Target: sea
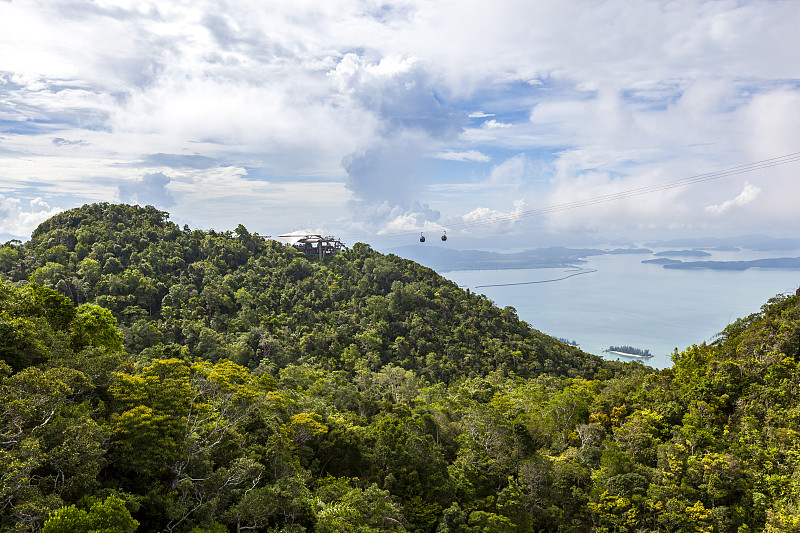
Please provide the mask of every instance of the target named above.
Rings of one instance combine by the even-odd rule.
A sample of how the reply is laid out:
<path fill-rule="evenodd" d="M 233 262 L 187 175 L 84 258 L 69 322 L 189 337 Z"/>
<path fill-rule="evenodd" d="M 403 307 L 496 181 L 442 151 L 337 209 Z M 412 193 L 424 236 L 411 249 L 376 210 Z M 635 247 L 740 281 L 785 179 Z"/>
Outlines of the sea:
<path fill-rule="evenodd" d="M 554 337 L 575 341 L 582 350 L 610 359 L 633 360 L 603 352 L 611 346 L 629 346 L 650 352 L 653 358 L 641 360 L 644 364 L 659 368 L 671 367 L 673 353 L 694 345 L 713 341 L 716 335 L 737 319 L 757 312 L 770 298 L 783 293 L 794 293 L 800 286 L 800 269 L 755 268 L 739 271 L 696 269 L 688 270 L 666 269 L 657 264 L 645 264 L 641 261 L 653 255 L 595 255 L 573 268 L 559 268 L 447 271 L 440 274 L 466 289 L 483 294 L 500 307 L 515 307 L 518 317 L 535 329 Z M 712 256 L 700 260 L 747 260 L 774 257 L 799 257 L 800 250 L 775 252 L 711 252 Z"/>

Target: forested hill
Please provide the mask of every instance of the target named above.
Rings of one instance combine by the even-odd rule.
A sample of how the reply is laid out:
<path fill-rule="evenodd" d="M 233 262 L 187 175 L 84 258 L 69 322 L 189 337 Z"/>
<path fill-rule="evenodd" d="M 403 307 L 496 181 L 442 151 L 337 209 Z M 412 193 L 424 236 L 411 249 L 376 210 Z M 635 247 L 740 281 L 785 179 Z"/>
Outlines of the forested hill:
<path fill-rule="evenodd" d="M 544 336 L 516 318 L 513 308 L 499 309 L 484 297 L 467 293 L 429 269 L 392 255 L 385 256 L 360 243 L 323 264 L 275 241 L 265 239 L 239 226 L 235 232 L 193 231 L 168 221 L 168 214 L 149 207 L 95 204 L 60 213 L 39 226 L 28 243 L 0 250 L 0 268 L 7 280 L 29 280 L 71 298 L 76 305 L 92 302 L 112 311 L 124 333 L 126 350 L 147 359 L 176 356 L 189 360 L 230 360 L 252 369 L 263 367 L 270 373 L 289 364 L 307 363 L 320 369 L 353 371 L 357 364 L 375 371 L 392 363 L 433 382 L 449 381 L 455 377 L 484 376 L 493 371 L 530 377 L 543 373 L 590 377 L 605 364 L 598 358 Z"/>
<path fill-rule="evenodd" d="M 434 533 L 623 532 L 734 533 L 800 531 L 800 294 L 773 297 L 761 310 L 726 327 L 713 344 L 693 346 L 673 355 L 673 368 L 655 371 L 638 364 L 604 363 L 529 329 L 508 310 L 496 309 L 483 298 L 462 291 L 426 268 L 358 245 L 322 265 L 243 229 L 223 234 L 178 228 L 156 209 L 101 204 L 66 212 L 41 225 L 29 242 L 0 246 L 0 371 L 0 532 L 324 533 L 406 531 Z"/>

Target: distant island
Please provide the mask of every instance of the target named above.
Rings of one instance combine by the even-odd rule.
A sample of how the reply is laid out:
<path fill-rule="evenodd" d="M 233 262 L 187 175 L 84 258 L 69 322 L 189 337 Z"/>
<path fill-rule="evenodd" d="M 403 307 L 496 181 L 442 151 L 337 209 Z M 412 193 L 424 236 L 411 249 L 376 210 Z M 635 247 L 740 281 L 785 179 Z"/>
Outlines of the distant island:
<path fill-rule="evenodd" d="M 436 246 L 429 246 L 411 245 L 387 250 L 385 251 L 415 261 L 439 272 L 466 270 L 493 270 L 571 267 L 585 263 L 587 257 L 606 254 L 605 250 L 590 248 L 573 249 L 562 247 L 541 248 L 511 253 L 502 253 L 479 250 L 461 250 Z"/>
<path fill-rule="evenodd" d="M 562 337 L 556 337 L 556 339 L 565 344 L 572 346 L 579 346 L 579 345 L 576 341 L 567 339 Z"/>
<path fill-rule="evenodd" d="M 663 268 L 672 269 L 680 269 L 684 270 L 693 269 L 730 270 L 745 270 L 751 268 L 767 268 L 790 269 L 800 268 L 800 257 L 789 258 L 788 256 L 783 258 L 770 258 L 745 261 L 700 261 L 682 262 L 680 261 L 663 264 Z"/>
<path fill-rule="evenodd" d="M 640 358 L 651 358 L 654 356 L 647 349 L 643 350 L 633 347 L 625 345 L 626 346 L 611 346 L 602 352 L 608 353 L 612 353 L 618 355 L 629 357 Z"/>
<path fill-rule="evenodd" d="M 762 250 L 771 248 L 788 249 L 796 245 L 800 250 L 800 239 L 773 239 L 755 236 L 746 236 L 734 239 L 694 239 L 653 243 L 659 247 L 675 246 L 674 249 L 654 253 L 650 247 L 588 248 L 570 248 L 559 246 L 532 249 L 509 253 L 504 253 L 481 250 L 461 250 L 442 246 L 412 245 L 386 249 L 384 252 L 412 260 L 440 272 L 467 270 L 495 270 L 518 269 L 565 268 L 580 266 L 586 263 L 588 258 L 597 256 L 644 255 L 652 254 L 654 258 L 644 259 L 641 263 L 660 264 L 665 268 L 688 269 L 743 270 L 750 268 L 774 268 L 789 269 L 800 268 L 800 258 L 774 258 L 743 261 L 682 261 L 673 257 L 694 258 L 700 259 L 712 255 L 707 251 L 700 249 L 739 249 Z M 742 244 L 741 248 L 734 247 L 733 243 Z"/>
<path fill-rule="evenodd" d="M 681 264 L 682 261 L 675 259 L 666 258 L 663 257 L 661 258 L 644 260 L 640 262 L 643 264 L 655 264 L 660 265 L 677 264 Z"/>
<path fill-rule="evenodd" d="M 480 250 L 463 250 L 448 248 L 441 246 L 411 245 L 384 250 L 384 252 L 393 254 L 415 261 L 439 272 L 466 270 L 494 270 L 574 267 L 586 263 L 586 258 L 594 256 L 611 255 L 651 254 L 652 250 L 645 248 L 619 248 L 607 250 L 594 248 L 575 248 L 557 247 L 539 248 L 510 253 L 503 253 Z"/>
<path fill-rule="evenodd" d="M 645 248 L 619 248 L 607 251 L 605 254 L 610 255 L 620 255 L 643 254 L 649 254 L 653 253 L 651 249 Z"/>
<path fill-rule="evenodd" d="M 652 254 L 658 257 L 672 256 L 687 257 L 709 257 L 712 255 L 710 253 L 705 251 L 699 250 L 666 250 L 668 251 L 663 251 Z"/>

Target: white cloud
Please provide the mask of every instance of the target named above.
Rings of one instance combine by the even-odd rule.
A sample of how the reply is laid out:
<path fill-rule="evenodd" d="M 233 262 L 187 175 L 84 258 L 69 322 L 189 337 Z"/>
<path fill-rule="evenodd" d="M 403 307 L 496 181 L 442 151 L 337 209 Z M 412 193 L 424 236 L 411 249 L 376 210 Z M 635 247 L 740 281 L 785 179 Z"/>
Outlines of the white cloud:
<path fill-rule="evenodd" d="M 574 199 L 587 200 L 720 170 L 797 151 L 792 143 L 800 134 L 800 125 L 790 117 L 800 116 L 800 91 L 783 88 L 750 93 L 744 83 L 731 80 L 701 78 L 683 83 L 674 100 L 650 91 L 637 95 L 603 89 L 559 101 L 546 101 L 536 105 L 531 112 L 531 126 L 547 132 L 542 142 L 546 145 L 562 144 L 568 146 L 552 162 L 554 178 L 549 203 L 556 205 Z M 794 164 L 747 174 L 752 186 L 762 190 L 757 210 L 748 210 L 748 219 L 709 219 L 707 207 L 721 194 L 737 195 L 729 178 L 716 181 L 713 185 L 699 184 L 671 191 L 651 194 L 571 210 L 568 215 L 556 213 L 550 216 L 551 227 L 564 231 L 624 231 L 624 227 L 653 229 L 672 227 L 720 232 L 750 231 L 755 226 L 774 229 L 797 227 L 796 208 L 789 199 L 800 195 L 800 188 Z"/>
<path fill-rule="evenodd" d="M 489 130 L 501 128 L 510 128 L 513 126 L 512 124 L 499 122 L 493 119 L 489 119 L 491 120 L 485 121 L 482 125 L 482 127 Z"/>
<path fill-rule="evenodd" d="M 8 197 L 0 194 L 0 234 L 7 234 L 19 237 L 27 237 L 39 224 L 61 211 L 63 211 L 59 208 L 52 208 L 38 196 L 29 202 L 30 207 L 26 211 L 22 206 L 22 202 L 19 198 Z"/>
<path fill-rule="evenodd" d="M 420 231 L 423 235 L 425 231 L 441 231 L 442 225 L 436 222 L 432 221 L 426 219 L 424 213 L 414 212 L 406 212 L 388 220 L 383 224 L 385 228 L 379 232 L 379 235 L 402 232 L 413 232 Z"/>
<path fill-rule="evenodd" d="M 465 223 L 469 226 L 474 225 L 485 228 L 491 233 L 507 233 L 513 230 L 516 224 L 525 214 L 527 206 L 523 199 L 518 199 L 514 201 L 512 210 L 508 212 L 504 212 L 484 207 L 479 207 L 461 216 L 461 224 Z"/>
<path fill-rule="evenodd" d="M 417 199 L 421 177 L 421 162 L 431 143 L 455 140 L 467 121 L 466 115 L 440 103 L 432 89 L 430 76 L 414 58 L 389 57 L 376 64 L 352 54 L 347 54 L 329 75 L 337 79 L 340 88 L 344 87 L 347 97 L 375 117 L 376 126 L 370 138 L 362 140 L 360 148 L 342 158 L 342 165 L 347 173 L 347 187 L 358 197 L 367 202 L 379 204 L 386 201 L 407 208 Z"/>
<path fill-rule="evenodd" d="M 445 217 L 487 206 L 486 188 L 447 189 L 447 183 L 480 181 L 486 161 L 501 161 L 485 180 L 496 185 L 489 206 L 506 206 L 543 166 L 553 184 L 547 201 L 588 198 L 797 151 L 800 134 L 800 92 L 797 87 L 796 5 L 792 2 L 631 2 L 616 0 L 593 4 L 578 0 L 555 3 L 500 0 L 489 9 L 476 0 L 407 1 L 382 4 L 362 0 L 168 3 L 150 1 L 65 4 L 35 1 L 0 3 L 0 119 L 11 122 L 0 139 L 0 185 L 8 195 L 31 186 L 31 195 L 72 197 L 76 203 L 134 197 L 133 191 L 118 187 L 145 174 L 167 173 L 170 180 L 153 197 L 186 213 L 213 193 L 186 189 L 216 179 L 220 188 L 243 186 L 245 172 L 303 185 L 328 180 L 336 202 L 358 198 L 376 205 L 387 203 L 409 214 L 416 204 L 445 205 Z M 726 217 L 707 217 L 717 198 L 737 198 L 740 185 L 722 181 L 716 189 L 700 187 L 623 202 L 608 211 L 602 206 L 571 210 L 569 220 L 554 214 L 552 228 L 649 227 L 733 223 Z M 754 223 L 798 224 L 793 198 L 800 196 L 796 171 L 787 166 L 746 176 L 761 191 Z M 444 177 L 425 172 L 426 157 L 459 167 Z M 168 162 L 203 157 L 207 168 L 168 168 Z M 211 200 L 217 219 L 239 216 L 234 207 Z M 286 186 L 280 197 L 304 203 L 303 189 Z M 257 193 L 274 200 L 278 186 Z M 507 154 L 525 154 L 524 161 L 510 162 Z"/>
<path fill-rule="evenodd" d="M 489 11 L 476 1 L 445 0 L 440 2 L 420 4 L 414 18 L 414 27 L 388 36 L 391 49 L 403 49 L 435 61 L 455 91 L 465 92 L 480 86 L 480 79 L 512 79 L 528 81 L 550 78 L 583 82 L 613 82 L 623 86 L 642 85 L 672 78 L 694 77 L 700 73 L 729 76 L 749 72 L 759 77 L 783 76 L 787 65 L 797 64 L 798 51 L 782 42 L 792 31 L 796 13 L 791 1 L 778 4 L 753 3 L 734 5 L 726 3 L 683 2 L 677 3 L 632 3 L 621 0 L 612 0 L 601 5 L 575 1 L 554 3 L 505 1 L 495 3 Z"/>
<path fill-rule="evenodd" d="M 360 200 L 349 201 L 349 208 L 357 215 L 347 217 L 345 224 L 351 231 L 356 230 L 362 234 L 373 233 L 377 236 L 403 232 L 411 232 L 442 229 L 442 225 L 439 223 L 440 213 L 426 205 L 414 203 L 406 208 L 386 201 L 379 203 L 371 203 Z"/>
<path fill-rule="evenodd" d="M 580 154 L 569 154 L 556 161 L 556 174 L 552 180 L 552 189 L 546 198 L 546 205 L 551 210 L 546 216 L 546 225 L 553 232 L 583 232 L 594 233 L 607 231 L 613 233 L 670 227 L 674 229 L 692 227 L 699 215 L 698 209 L 687 202 L 687 198 L 704 197 L 707 189 L 693 189 L 689 191 L 678 188 L 659 190 L 646 194 L 630 195 L 631 191 L 654 188 L 671 180 L 659 168 L 631 177 L 616 177 L 609 172 L 585 169 Z"/>
<path fill-rule="evenodd" d="M 492 158 L 476 150 L 469 150 L 465 151 L 453 151 L 439 152 L 432 155 L 432 157 L 439 159 L 455 161 L 489 162 Z"/>
<path fill-rule="evenodd" d="M 493 167 L 490 173 L 488 181 L 492 187 L 509 187 L 507 186 L 517 187 L 521 185 L 530 178 L 530 163 L 524 154 L 519 154 Z"/>
<path fill-rule="evenodd" d="M 716 216 L 719 216 L 734 207 L 740 207 L 750 203 L 756 199 L 761 192 L 760 188 L 754 186 L 749 183 L 745 183 L 743 190 L 736 198 L 726 201 L 721 204 L 710 205 L 705 208 L 708 212 Z"/>

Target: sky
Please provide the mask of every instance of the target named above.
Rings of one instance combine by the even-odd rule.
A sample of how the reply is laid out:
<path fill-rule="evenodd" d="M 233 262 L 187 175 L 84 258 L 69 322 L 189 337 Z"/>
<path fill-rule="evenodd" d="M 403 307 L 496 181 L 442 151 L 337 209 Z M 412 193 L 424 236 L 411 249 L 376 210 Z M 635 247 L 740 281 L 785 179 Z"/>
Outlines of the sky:
<path fill-rule="evenodd" d="M 456 246 L 494 242 L 504 246 L 630 238 L 757 233 L 795 237 L 800 229 L 800 162 L 791 161 L 678 187 L 664 184 L 800 152 L 800 2 L 793 0 L 753 1 L 509 0 L 305 1 L 80 1 L 0 0 L 0 237 L 27 239 L 38 224 L 56 213 L 92 202 L 138 203 L 169 211 L 174 222 L 204 229 L 230 230 L 242 223 L 252 232 L 273 236 L 300 229 L 376 244 L 414 242 L 422 231 L 436 239 L 444 230 Z"/>

